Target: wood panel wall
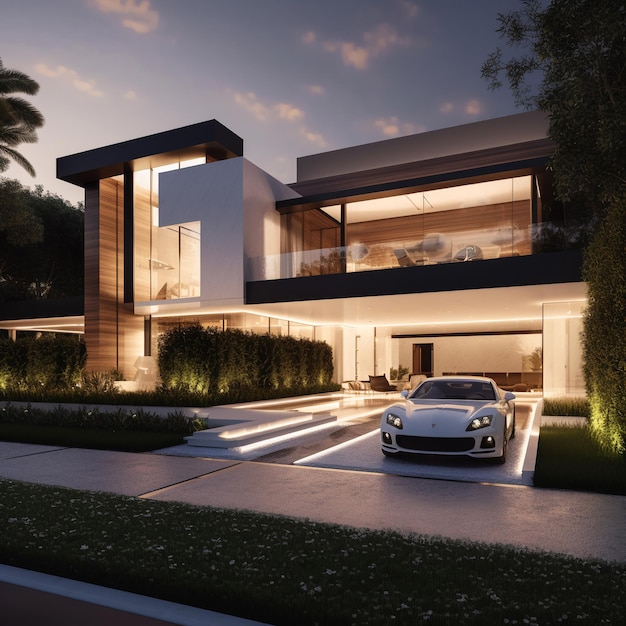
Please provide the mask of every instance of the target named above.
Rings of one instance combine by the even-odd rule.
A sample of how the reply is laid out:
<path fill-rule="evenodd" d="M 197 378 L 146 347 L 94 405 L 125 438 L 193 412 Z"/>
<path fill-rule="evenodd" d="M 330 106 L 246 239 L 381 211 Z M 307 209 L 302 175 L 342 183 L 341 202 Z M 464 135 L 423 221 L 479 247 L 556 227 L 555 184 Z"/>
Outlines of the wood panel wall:
<path fill-rule="evenodd" d="M 487 232 L 509 227 L 513 224 L 521 233 L 531 225 L 531 209 L 529 200 L 521 200 L 513 203 L 509 202 L 475 207 L 471 207 L 431 213 L 349 224 L 347 228 L 347 244 L 360 243 L 370 246 L 387 242 L 417 242 L 430 233 L 439 233 L 450 235 L 457 233 L 477 231 Z M 517 245 L 515 253 L 530 254 L 530 243 L 526 240 Z"/>
<path fill-rule="evenodd" d="M 106 179 L 86 190 L 85 203 L 85 339 L 87 350 L 87 371 L 99 371 L 122 370 L 127 378 L 131 379 L 135 376 L 134 362 L 143 352 L 143 318 L 133 316 L 132 305 L 123 305 L 123 185 L 112 179 Z"/>
<path fill-rule="evenodd" d="M 134 301 L 147 301 L 153 299 L 151 293 L 151 269 L 149 263 L 151 256 L 151 240 L 152 222 L 150 194 L 148 189 L 135 186 L 134 191 L 134 222 L 133 226 L 134 234 L 134 247 L 133 251 L 134 257 Z M 157 292 L 159 287 L 155 286 Z"/>

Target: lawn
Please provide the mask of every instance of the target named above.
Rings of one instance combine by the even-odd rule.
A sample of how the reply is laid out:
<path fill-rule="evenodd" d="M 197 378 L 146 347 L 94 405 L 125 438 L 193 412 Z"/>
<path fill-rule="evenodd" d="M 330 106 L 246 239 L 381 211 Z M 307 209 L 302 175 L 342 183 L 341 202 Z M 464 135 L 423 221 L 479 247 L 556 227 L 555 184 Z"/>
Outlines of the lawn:
<path fill-rule="evenodd" d="M 6 441 L 68 447 L 76 447 L 92 449 L 118 450 L 128 452 L 143 452 L 183 444 L 185 434 L 166 432 L 153 432 L 126 430 L 119 431 L 90 428 L 65 427 L 0 423 L 0 441 Z"/>
<path fill-rule="evenodd" d="M 534 476 L 534 484 L 539 487 L 571 489 L 621 495 L 626 495 L 626 455 L 618 455 L 603 448 L 594 440 L 586 426 L 578 427 L 555 425 L 541 427 L 537 453 L 537 458 Z"/>
<path fill-rule="evenodd" d="M 104 493 L 94 493 L 0 479 L 0 562 L 277 624 L 451 624 L 494 624 L 621 623 L 626 607 L 626 566 L 506 547 L 354 529 L 275 516 L 137 499 Z M 536 485 L 624 494 L 624 458 L 608 456 L 591 440 L 585 428 L 549 427 L 541 429 L 535 479 Z M 9 439 L 12 429 L 40 438 L 39 443 L 128 449 L 137 432 L 27 424 L 1 423 L 0 439 Z M 158 436 L 181 438 L 181 433 L 141 432 L 148 449 L 160 447 Z M 133 415 L 131 423 L 153 424 L 150 415 Z M 62 415 L 69 424 L 86 416 Z M 116 416 L 116 420 L 129 426 L 129 416 Z"/>
<path fill-rule="evenodd" d="M 626 607 L 626 566 L 523 550 L 357 529 L 267 515 L 163 502 L 0 480 L 0 558 L 2 562 L 280 625 L 339 624 L 555 624 L 559 623 L 620 624 Z"/>

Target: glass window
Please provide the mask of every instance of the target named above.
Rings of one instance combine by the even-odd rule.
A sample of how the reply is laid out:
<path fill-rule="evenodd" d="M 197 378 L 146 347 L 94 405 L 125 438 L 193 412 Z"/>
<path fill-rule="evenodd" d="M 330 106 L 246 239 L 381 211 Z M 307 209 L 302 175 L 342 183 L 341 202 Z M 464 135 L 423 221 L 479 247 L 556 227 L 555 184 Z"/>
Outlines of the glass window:
<path fill-rule="evenodd" d="M 533 216 L 537 219 L 540 206 L 534 176 L 529 175 L 519 177 L 424 190 L 346 203 L 344 213 L 341 204 L 282 215 L 282 277 L 303 276 L 468 261 L 531 254 Z M 341 215 L 345 215 L 345 247 L 342 247 Z"/>
<path fill-rule="evenodd" d="M 159 173 L 200 164 L 207 162 L 205 156 L 169 163 L 133 173 L 134 203 L 134 296 L 135 301 L 162 300 L 195 297 L 200 296 L 200 221 L 159 227 L 158 192 Z"/>

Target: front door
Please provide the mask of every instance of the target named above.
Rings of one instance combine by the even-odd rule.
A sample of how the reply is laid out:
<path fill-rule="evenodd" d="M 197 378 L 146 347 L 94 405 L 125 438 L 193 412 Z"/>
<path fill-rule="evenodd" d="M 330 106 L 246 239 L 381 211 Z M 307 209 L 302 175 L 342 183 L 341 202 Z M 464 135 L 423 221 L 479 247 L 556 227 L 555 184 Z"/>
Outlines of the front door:
<path fill-rule="evenodd" d="M 413 353 L 412 374 L 422 374 L 428 376 L 433 376 L 434 368 L 433 369 L 434 357 L 434 345 L 431 343 L 427 343 L 423 344 L 413 344 Z"/>

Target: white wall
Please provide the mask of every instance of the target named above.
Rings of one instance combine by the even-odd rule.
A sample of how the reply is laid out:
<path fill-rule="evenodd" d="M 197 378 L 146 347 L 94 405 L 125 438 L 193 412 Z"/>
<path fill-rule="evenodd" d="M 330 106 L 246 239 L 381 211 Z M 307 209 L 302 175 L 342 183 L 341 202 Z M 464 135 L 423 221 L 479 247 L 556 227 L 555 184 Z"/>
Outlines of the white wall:
<path fill-rule="evenodd" d="M 582 312 L 584 303 L 578 302 L 562 302 L 560 303 L 544 303 L 544 331 L 544 392 L 545 396 L 556 396 L 569 395 L 584 396 L 586 392 L 583 371 L 582 348 L 580 338 L 583 327 Z"/>
<path fill-rule="evenodd" d="M 213 306 L 243 306 L 249 259 L 277 254 L 280 250 L 280 218 L 275 209 L 275 200 L 298 196 L 293 191 L 243 158 L 235 158 L 162 173 L 159 180 L 159 225 L 162 226 L 200 220 L 201 260 L 201 277 L 200 302 Z"/>
<path fill-rule="evenodd" d="M 523 357 L 542 345 L 541 333 L 527 335 L 508 335 L 453 337 L 418 338 L 398 339 L 397 363 L 392 366 L 402 365 L 412 370 L 412 345 L 420 343 L 432 343 L 434 347 L 434 375 L 440 375 L 445 372 L 520 372 L 524 370 Z"/>

